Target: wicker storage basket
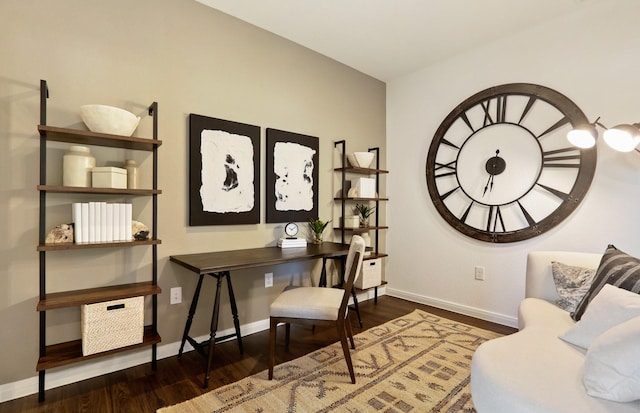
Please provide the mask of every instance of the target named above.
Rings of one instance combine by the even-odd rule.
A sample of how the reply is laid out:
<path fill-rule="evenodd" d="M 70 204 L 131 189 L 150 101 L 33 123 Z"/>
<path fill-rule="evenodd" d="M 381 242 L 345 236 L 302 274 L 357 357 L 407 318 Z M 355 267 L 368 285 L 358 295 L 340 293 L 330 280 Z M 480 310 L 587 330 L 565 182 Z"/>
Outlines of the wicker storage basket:
<path fill-rule="evenodd" d="M 84 305 L 81 308 L 82 350 L 84 356 L 135 344 L 142 343 L 144 330 L 144 296 Z"/>

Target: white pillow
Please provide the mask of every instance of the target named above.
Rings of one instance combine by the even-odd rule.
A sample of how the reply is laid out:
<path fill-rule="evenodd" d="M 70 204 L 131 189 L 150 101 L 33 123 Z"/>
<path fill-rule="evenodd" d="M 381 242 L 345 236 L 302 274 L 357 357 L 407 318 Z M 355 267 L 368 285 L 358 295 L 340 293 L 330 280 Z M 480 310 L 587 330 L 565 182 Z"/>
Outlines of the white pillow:
<path fill-rule="evenodd" d="M 592 300 L 581 319 L 570 329 L 559 337 L 563 340 L 567 342 L 582 348 L 587 349 L 594 339 L 612 327 L 638 316 L 640 316 L 640 295 L 630 291 L 619 288 L 607 283 Z"/>
<path fill-rule="evenodd" d="M 640 317 L 635 317 L 608 330 L 592 342 L 585 359 L 583 382 L 588 394 L 592 396 L 619 402 L 628 402 L 640 399 Z"/>

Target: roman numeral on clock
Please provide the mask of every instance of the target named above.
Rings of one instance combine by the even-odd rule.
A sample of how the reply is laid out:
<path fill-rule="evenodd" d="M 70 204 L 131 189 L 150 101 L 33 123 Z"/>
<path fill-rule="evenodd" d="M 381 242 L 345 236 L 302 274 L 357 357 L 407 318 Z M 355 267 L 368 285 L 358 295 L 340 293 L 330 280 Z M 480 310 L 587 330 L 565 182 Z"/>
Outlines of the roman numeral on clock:
<path fill-rule="evenodd" d="M 490 206 L 489 211 L 486 232 L 497 232 L 497 227 L 500 223 L 501 232 L 505 232 L 505 227 L 500 208 L 500 206 Z"/>
<path fill-rule="evenodd" d="M 565 147 L 565 148 L 543 152 L 543 167 L 575 168 L 579 168 L 581 163 L 569 162 L 565 161 L 571 161 L 580 160 L 581 156 L 578 149 L 574 147 Z M 570 155 L 562 155 L 573 151 L 574 154 Z"/>

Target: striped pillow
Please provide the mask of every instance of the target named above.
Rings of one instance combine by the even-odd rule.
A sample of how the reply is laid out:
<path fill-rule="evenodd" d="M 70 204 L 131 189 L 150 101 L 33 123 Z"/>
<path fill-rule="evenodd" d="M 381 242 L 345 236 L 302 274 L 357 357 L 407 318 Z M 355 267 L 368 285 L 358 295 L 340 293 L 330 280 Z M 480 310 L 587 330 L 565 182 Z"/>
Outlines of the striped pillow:
<path fill-rule="evenodd" d="M 629 291 L 640 294 L 640 259 L 631 256 L 619 250 L 614 245 L 609 245 L 606 250 L 602 258 L 589 290 L 578 304 L 574 312 L 571 313 L 571 317 L 576 321 L 580 320 L 590 302 L 605 284 L 610 284 Z"/>

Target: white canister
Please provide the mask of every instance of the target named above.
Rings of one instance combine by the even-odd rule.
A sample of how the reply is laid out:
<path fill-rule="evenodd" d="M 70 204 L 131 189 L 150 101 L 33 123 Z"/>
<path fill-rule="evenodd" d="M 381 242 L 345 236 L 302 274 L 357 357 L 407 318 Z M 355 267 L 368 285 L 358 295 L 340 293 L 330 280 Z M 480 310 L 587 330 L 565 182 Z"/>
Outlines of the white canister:
<path fill-rule="evenodd" d="M 125 166 L 127 173 L 127 189 L 137 189 L 139 186 L 139 178 L 137 165 L 135 160 L 125 160 Z"/>
<path fill-rule="evenodd" d="M 69 150 L 63 155 L 63 186 L 86 187 L 91 187 L 91 168 L 95 167 L 95 159 L 91 154 L 89 148 L 84 146 L 71 146 Z"/>

